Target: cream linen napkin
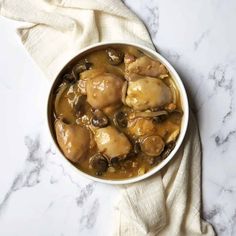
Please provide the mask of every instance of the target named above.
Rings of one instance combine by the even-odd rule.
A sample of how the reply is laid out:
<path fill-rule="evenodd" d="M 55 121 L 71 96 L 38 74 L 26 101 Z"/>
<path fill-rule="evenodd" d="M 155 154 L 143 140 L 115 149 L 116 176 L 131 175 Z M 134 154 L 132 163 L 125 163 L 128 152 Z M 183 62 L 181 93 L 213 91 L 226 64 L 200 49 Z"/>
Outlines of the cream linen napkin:
<path fill-rule="evenodd" d="M 120 0 L 0 0 L 0 12 L 3 16 L 17 20 L 31 23 L 29 26 L 18 29 L 18 33 L 23 43 L 33 58 L 48 78 L 52 78 L 56 76 L 59 71 L 67 61 L 77 54 L 81 48 L 100 41 L 114 41 L 135 42 L 154 48 L 148 33 L 144 26 L 136 16 L 130 12 Z M 200 214 L 201 193 L 200 188 L 200 178 L 201 172 L 200 163 L 201 155 L 199 137 L 196 124 L 191 114 L 187 134 L 184 143 L 173 161 L 160 173 L 144 181 L 134 184 L 121 187 L 121 197 L 115 211 L 115 228 L 114 235 L 127 236 L 159 235 L 170 236 L 178 235 L 182 236 L 209 235 L 214 235 L 212 227 L 201 219 Z"/>

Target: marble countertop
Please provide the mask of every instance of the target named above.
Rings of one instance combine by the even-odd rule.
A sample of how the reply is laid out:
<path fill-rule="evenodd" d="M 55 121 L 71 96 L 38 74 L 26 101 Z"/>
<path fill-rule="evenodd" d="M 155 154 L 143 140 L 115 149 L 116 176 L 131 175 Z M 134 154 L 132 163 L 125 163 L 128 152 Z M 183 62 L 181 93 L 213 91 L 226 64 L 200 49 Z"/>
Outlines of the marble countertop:
<path fill-rule="evenodd" d="M 44 100 L 49 87 L 49 83 L 27 53 L 15 32 L 16 23 L 1 17 L 0 22 L 1 35 L 0 40 L 0 105 L 1 109 L 0 122 L 1 135 L 0 140 L 0 235 L 9 236 L 17 235 L 36 236 L 111 235 L 112 223 L 110 219 L 114 206 L 114 200 L 117 195 L 117 189 L 111 186 L 96 183 L 79 176 L 69 173 L 55 156 L 56 154 L 50 142 L 46 124 Z M 158 0 L 138 1 L 126 0 L 125 2 L 145 23 L 150 33 L 157 50 L 171 62 L 180 74 L 187 88 L 193 109 L 198 119 L 203 149 L 203 215 L 205 219 L 212 223 L 218 235 L 227 236 L 236 235 L 236 93 L 236 26 L 236 1 L 204 0 L 195 1 L 191 0 Z"/>

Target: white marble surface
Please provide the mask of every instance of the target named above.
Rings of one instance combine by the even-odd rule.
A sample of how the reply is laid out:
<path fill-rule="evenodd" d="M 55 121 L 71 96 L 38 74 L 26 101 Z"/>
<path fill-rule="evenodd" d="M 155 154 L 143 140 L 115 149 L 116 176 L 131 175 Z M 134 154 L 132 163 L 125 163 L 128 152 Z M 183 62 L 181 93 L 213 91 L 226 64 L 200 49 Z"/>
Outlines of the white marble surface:
<path fill-rule="evenodd" d="M 7 236 L 19 235 L 30 236 L 36 236 L 111 235 L 112 223 L 111 218 L 117 191 L 113 187 L 92 182 L 82 177 L 68 173 L 57 158 L 49 140 L 46 123 L 44 101 L 49 84 L 22 46 L 15 32 L 17 24 L 1 17 L 0 22 L 0 105 L 1 109 L 0 122 L 0 223 L 0 235 Z M 203 153 L 203 217 L 211 222 L 219 235 L 227 236 L 236 235 L 236 93 L 236 26 L 236 0 L 223 1 L 217 0 L 146 0 L 138 1 L 126 0 L 127 5 L 141 17 L 145 23 L 159 52 L 165 56 L 175 67 L 180 74 L 187 88 L 192 102 L 192 106 L 198 118 L 202 141 Z"/>

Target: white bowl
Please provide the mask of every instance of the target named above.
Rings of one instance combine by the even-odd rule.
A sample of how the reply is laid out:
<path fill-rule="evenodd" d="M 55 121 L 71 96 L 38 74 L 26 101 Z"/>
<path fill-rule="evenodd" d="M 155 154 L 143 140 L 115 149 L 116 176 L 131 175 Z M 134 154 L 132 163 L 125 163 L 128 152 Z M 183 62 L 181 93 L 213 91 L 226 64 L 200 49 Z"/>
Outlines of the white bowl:
<path fill-rule="evenodd" d="M 179 148 L 184 138 L 187 129 L 189 116 L 189 108 L 187 96 L 186 91 L 182 82 L 179 76 L 173 67 L 165 58 L 155 51 L 145 46 L 133 43 L 113 42 L 105 42 L 103 43 L 97 43 L 85 48 L 79 52 L 80 53 L 65 65 L 65 66 L 54 80 L 51 86 L 47 101 L 47 121 L 51 137 L 54 144 L 58 152 L 58 157 L 62 158 L 65 168 L 69 171 L 73 171 L 90 179 L 96 181 L 103 183 L 112 184 L 128 184 L 136 182 L 147 178 L 161 170 L 175 155 Z M 105 48 L 109 46 L 114 46 L 119 45 L 133 46 L 139 49 L 143 52 L 151 57 L 156 59 L 165 65 L 171 75 L 177 86 L 179 90 L 180 94 L 183 114 L 180 133 L 175 146 L 171 152 L 161 163 L 154 167 L 146 173 L 142 175 L 126 179 L 116 180 L 108 180 L 95 177 L 88 174 L 78 169 L 72 164 L 70 163 L 61 151 L 57 144 L 56 140 L 53 134 L 53 129 L 52 125 L 50 121 L 51 120 L 52 98 L 52 92 L 59 81 L 59 79 L 62 74 L 67 66 L 89 52 L 96 50 L 100 48 Z"/>

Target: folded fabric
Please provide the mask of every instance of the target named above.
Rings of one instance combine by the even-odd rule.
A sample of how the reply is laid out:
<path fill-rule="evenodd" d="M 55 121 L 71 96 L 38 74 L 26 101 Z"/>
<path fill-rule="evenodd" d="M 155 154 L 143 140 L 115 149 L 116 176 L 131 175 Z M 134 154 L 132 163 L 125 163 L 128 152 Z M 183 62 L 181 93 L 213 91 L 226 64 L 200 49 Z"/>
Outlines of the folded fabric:
<path fill-rule="evenodd" d="M 97 42 L 114 41 L 134 42 L 143 44 L 149 47 L 153 47 L 149 36 L 144 26 L 136 16 L 130 12 L 120 0 L 108 0 L 104 1 L 100 0 L 39 0 L 35 1 L 25 0 L 0 0 L 0 14 L 13 19 L 33 23 L 30 27 L 24 27 L 17 30 L 24 45 L 39 66 L 49 79 L 54 78 L 62 67 L 73 57 L 78 54 L 79 50 L 87 46 Z"/>
<path fill-rule="evenodd" d="M 23 43 L 30 54 L 45 74 L 47 78 L 52 79 L 56 76 L 62 67 L 83 48 L 97 42 L 114 41 L 132 42 L 139 43 L 154 49 L 152 42 L 145 27 L 139 19 L 119 0 L 39 0 L 35 1 L 27 0 L 0 0 L 0 12 L 2 16 L 29 23 L 32 25 L 18 29 L 18 33 Z M 210 225 L 201 219 L 200 211 L 201 201 L 200 181 L 201 171 L 201 151 L 197 126 L 192 115 L 190 115 L 190 121 L 186 137 L 184 142 L 177 154 L 169 164 L 159 173 L 143 181 L 125 186 L 121 186 L 121 191 L 119 203 L 116 208 L 114 221 L 116 226 L 114 230 L 114 235 L 129 235 L 133 236 L 152 235 L 165 235 L 170 236 L 179 235 L 183 236 L 206 235 L 214 235 L 214 231 Z"/>

